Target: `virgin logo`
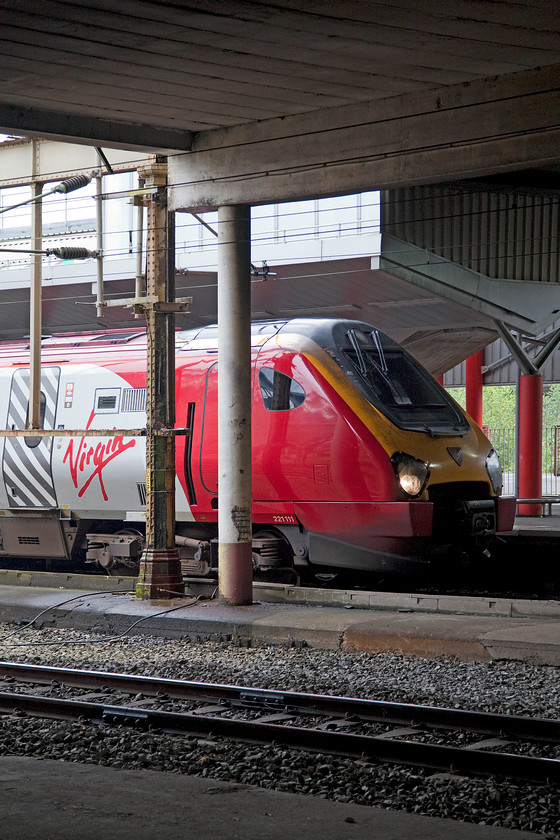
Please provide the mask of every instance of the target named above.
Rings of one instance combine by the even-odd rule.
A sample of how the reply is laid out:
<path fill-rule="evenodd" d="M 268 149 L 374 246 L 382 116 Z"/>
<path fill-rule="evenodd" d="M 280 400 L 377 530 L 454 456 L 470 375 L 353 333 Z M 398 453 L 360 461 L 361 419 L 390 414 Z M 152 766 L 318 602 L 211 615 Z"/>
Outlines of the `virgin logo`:
<path fill-rule="evenodd" d="M 98 479 L 104 501 L 108 501 L 108 497 L 103 480 L 103 470 L 108 464 L 125 451 L 135 446 L 136 442 L 133 438 L 125 444 L 122 436 L 107 438 L 105 442 L 100 442 L 95 445 L 88 445 L 86 436 L 82 436 L 78 445 L 76 453 L 74 453 L 75 439 L 71 438 L 63 458 L 63 463 L 68 462 L 73 483 L 78 491 L 78 497 L 82 497 L 94 479 Z M 85 429 L 89 429 L 94 416 L 93 410 Z"/>

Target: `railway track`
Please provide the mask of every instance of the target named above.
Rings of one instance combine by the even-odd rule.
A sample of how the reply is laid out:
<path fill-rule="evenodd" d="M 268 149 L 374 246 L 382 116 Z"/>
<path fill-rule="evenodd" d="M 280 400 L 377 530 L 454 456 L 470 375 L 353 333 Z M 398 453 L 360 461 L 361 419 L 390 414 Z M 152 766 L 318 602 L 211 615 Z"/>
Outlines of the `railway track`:
<path fill-rule="evenodd" d="M 0 715 L 23 714 L 54 719 L 88 721 L 95 725 L 124 726 L 199 737 L 225 738 L 261 744 L 269 744 L 367 760 L 393 762 L 460 774 L 490 775 L 534 782 L 560 783 L 560 759 L 556 757 L 560 743 L 560 721 L 407 704 L 215 684 L 30 665 L 24 663 L 0 662 L 0 677 L 9 691 L 0 692 Z"/>

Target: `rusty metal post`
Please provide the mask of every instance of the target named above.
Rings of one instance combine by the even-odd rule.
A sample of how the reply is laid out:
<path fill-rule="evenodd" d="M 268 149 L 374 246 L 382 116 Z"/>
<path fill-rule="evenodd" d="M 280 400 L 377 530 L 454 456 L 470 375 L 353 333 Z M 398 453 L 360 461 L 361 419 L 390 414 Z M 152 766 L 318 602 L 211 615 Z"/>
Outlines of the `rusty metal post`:
<path fill-rule="evenodd" d="M 219 585 L 221 600 L 233 605 L 249 604 L 252 600 L 252 487 L 250 291 L 251 268 L 250 257 L 250 207 L 240 205 L 220 207 L 218 213 L 218 436 L 219 510 L 218 529 Z"/>
<path fill-rule="evenodd" d="M 175 545 L 175 439 L 173 435 L 157 435 L 161 429 L 173 429 L 175 422 L 175 290 L 174 266 L 175 260 L 173 217 L 168 213 L 166 184 L 167 164 L 158 156 L 138 172 L 145 180 L 146 186 L 154 188 L 147 206 L 147 294 L 146 317 L 148 342 L 147 353 L 147 415 L 146 460 L 147 505 L 146 516 L 146 548 L 142 557 L 136 591 L 137 596 L 144 599 L 166 598 L 183 594 L 183 586 L 178 549 Z"/>
<path fill-rule="evenodd" d="M 96 226 L 97 248 L 98 254 L 96 260 L 97 281 L 96 286 L 96 314 L 98 319 L 102 318 L 105 313 L 104 284 L 103 271 L 103 244 L 104 236 L 102 195 L 103 197 L 103 177 L 100 171 L 96 178 Z"/>

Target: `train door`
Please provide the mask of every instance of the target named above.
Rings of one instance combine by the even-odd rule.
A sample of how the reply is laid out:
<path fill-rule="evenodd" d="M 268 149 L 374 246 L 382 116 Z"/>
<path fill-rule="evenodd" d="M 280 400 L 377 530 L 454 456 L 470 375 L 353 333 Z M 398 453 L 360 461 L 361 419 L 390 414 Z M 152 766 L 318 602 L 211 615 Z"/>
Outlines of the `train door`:
<path fill-rule="evenodd" d="M 30 435 L 5 439 L 2 467 L 3 480 L 10 507 L 41 508 L 57 506 L 57 499 L 53 481 L 51 459 L 53 438 Z M 12 375 L 6 425 L 7 430 L 13 429 L 24 430 L 28 419 L 30 373 L 29 369 L 19 368 Z M 60 367 L 43 367 L 41 371 L 41 414 L 42 428 L 54 429 L 60 373 Z"/>
<path fill-rule="evenodd" d="M 213 497 L 217 497 L 218 487 L 218 409 L 217 405 L 218 397 L 218 366 L 215 362 L 208 368 L 205 381 L 200 453 L 200 478 L 201 484 L 205 491 Z"/>

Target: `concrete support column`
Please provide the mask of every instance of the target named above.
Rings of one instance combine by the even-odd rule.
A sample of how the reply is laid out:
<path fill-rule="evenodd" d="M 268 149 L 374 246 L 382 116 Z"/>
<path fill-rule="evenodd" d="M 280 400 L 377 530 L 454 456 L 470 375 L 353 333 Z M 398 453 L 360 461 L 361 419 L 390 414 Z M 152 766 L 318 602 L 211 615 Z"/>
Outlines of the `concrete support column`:
<path fill-rule="evenodd" d="M 242 205 L 220 207 L 218 213 L 218 330 L 219 334 L 218 375 L 218 473 L 219 505 L 218 527 L 219 587 L 221 600 L 233 605 L 249 604 L 252 600 L 252 477 L 251 418 L 250 263 L 250 208 Z"/>
<path fill-rule="evenodd" d="M 466 411 L 480 427 L 483 423 L 483 382 L 482 377 L 483 351 L 479 351 L 466 359 Z"/>
<path fill-rule="evenodd" d="M 520 374 L 518 400 L 519 411 L 518 428 L 518 498 L 539 498 L 542 494 L 542 422 L 543 400 L 543 375 L 536 373 L 531 374 Z M 541 505 L 521 504 L 519 508 L 519 516 L 540 516 L 542 512 Z"/>

